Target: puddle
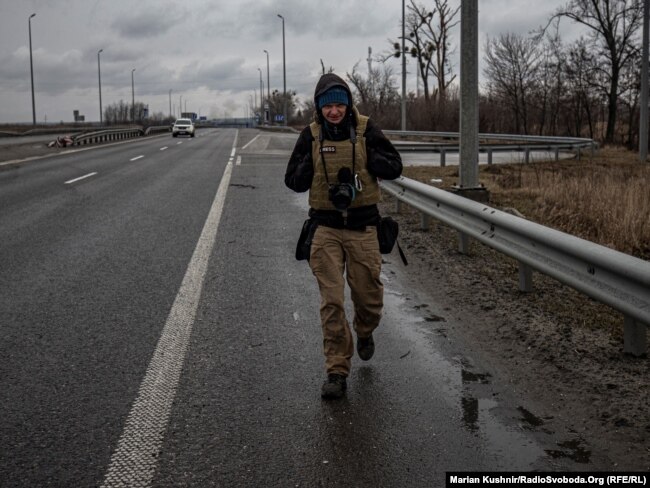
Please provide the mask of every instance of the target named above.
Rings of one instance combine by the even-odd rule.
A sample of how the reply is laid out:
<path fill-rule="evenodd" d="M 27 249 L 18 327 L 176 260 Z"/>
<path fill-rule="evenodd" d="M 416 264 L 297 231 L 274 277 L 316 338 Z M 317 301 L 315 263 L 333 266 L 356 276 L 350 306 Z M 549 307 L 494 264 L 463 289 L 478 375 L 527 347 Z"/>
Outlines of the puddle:
<path fill-rule="evenodd" d="M 461 405 L 463 413 L 463 421 L 468 430 L 472 432 L 477 432 L 479 429 L 478 421 L 479 419 L 479 403 L 478 399 L 470 397 L 463 397 L 461 400 Z"/>
<path fill-rule="evenodd" d="M 431 312 L 435 305 L 427 305 L 420 299 L 402 294 L 399 288 L 385 284 L 385 306 L 387 310 L 398 311 L 400 324 L 399 333 L 409 343 L 396 358 L 419 363 L 423 371 L 429 371 L 435 378 L 434 386 L 437 396 L 444 398 L 450 406 L 458 412 L 457 422 L 462 429 L 477 438 L 494 464 L 495 468 L 506 468 L 529 469 L 546 456 L 542 447 L 519 427 L 520 420 L 516 418 L 504 419 L 503 414 L 509 410 L 503 407 L 495 398 L 492 375 L 486 372 L 474 372 L 471 358 L 466 358 L 451 351 L 443 352 L 439 344 L 440 324 L 433 329 L 427 322 L 449 322 Z"/>
<path fill-rule="evenodd" d="M 480 384 L 489 384 L 491 375 L 488 373 L 475 373 L 462 369 L 461 374 L 463 384 L 479 383 Z"/>
<path fill-rule="evenodd" d="M 557 444 L 562 450 L 545 450 L 547 455 L 554 459 L 567 458 L 572 460 L 577 463 L 584 464 L 590 463 L 591 451 L 586 449 L 582 446 L 583 440 L 581 439 L 574 439 L 576 440 L 567 441 Z"/>
<path fill-rule="evenodd" d="M 522 415 L 522 420 L 531 426 L 535 427 L 539 427 L 544 425 L 544 421 L 540 418 L 536 416 L 529 411 L 523 407 L 519 406 L 517 409 Z"/>
<path fill-rule="evenodd" d="M 427 322 L 446 322 L 446 318 L 435 315 L 432 314 L 432 315 L 423 318 Z"/>

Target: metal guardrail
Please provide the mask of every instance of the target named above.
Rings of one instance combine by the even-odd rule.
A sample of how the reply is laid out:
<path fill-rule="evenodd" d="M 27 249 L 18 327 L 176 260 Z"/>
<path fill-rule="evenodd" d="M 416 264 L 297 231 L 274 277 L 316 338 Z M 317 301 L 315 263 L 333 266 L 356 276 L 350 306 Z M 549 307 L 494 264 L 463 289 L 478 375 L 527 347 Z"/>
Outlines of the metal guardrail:
<path fill-rule="evenodd" d="M 479 147 L 479 152 L 487 153 L 489 165 L 493 163 L 493 152 L 503 152 L 520 151 L 525 153 L 525 162 L 529 163 L 531 151 L 554 151 L 555 161 L 559 160 L 559 151 L 577 151 L 580 160 L 582 149 L 588 149 L 592 153 L 599 145 L 591 139 L 582 138 L 497 134 L 479 134 L 479 141 L 482 141 Z M 440 154 L 440 163 L 443 168 L 446 164 L 446 153 L 459 153 L 459 143 L 447 142 L 451 139 L 459 140 L 459 132 L 434 132 L 385 130 L 383 134 L 396 138 L 406 137 L 421 139 L 439 139 L 441 142 L 428 142 L 393 140 L 394 145 L 401 151 L 428 152 L 436 152 Z M 509 141 L 517 144 L 493 144 L 494 141 Z"/>
<path fill-rule="evenodd" d="M 147 127 L 144 131 L 144 136 L 149 135 L 153 133 L 167 132 L 171 132 L 171 126 L 167 125 L 163 126 L 153 126 Z"/>
<path fill-rule="evenodd" d="M 82 145 L 127 139 L 142 136 L 145 132 L 140 128 L 129 128 L 127 129 L 112 129 L 89 132 L 74 136 L 73 141 L 73 145 Z"/>
<path fill-rule="evenodd" d="M 636 355 L 647 354 L 646 328 L 650 325 L 650 262 L 639 259 L 631 256 L 498 210 L 491 207 L 411 179 L 402 177 L 393 181 L 382 181 L 381 186 L 390 194 L 426 215 L 437 219 L 456 229 L 462 234 L 469 236 L 519 261 L 519 286 L 522 291 L 532 291 L 532 269 L 537 270 L 623 313 L 624 317 L 624 352 Z M 427 219 L 423 218 L 423 228 L 427 226 Z"/>

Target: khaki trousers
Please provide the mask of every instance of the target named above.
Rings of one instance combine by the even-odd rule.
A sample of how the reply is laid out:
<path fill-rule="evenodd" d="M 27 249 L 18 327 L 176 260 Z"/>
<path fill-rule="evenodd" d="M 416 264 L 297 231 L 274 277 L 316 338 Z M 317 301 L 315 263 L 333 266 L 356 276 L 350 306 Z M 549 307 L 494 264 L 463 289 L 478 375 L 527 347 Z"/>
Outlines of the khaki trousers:
<path fill-rule="evenodd" d="M 368 337 L 380 323 L 383 305 L 383 285 L 380 279 L 381 259 L 375 226 L 368 226 L 365 231 L 331 228 L 319 225 L 312 240 L 309 264 L 318 282 L 321 297 L 320 312 L 327 374 L 337 373 L 345 376 L 349 374 L 354 347 L 350 327 L 345 315 L 344 302 L 345 283 L 344 271 L 351 291 L 351 296 L 354 306 L 354 316 L 353 327 L 358 337 Z"/>

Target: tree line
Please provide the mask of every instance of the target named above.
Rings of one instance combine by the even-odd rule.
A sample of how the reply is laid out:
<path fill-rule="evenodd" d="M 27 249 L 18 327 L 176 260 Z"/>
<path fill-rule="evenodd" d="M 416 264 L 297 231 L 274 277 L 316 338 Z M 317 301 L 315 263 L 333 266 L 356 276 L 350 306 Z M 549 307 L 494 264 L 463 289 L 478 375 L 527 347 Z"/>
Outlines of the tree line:
<path fill-rule="evenodd" d="M 483 81 L 480 90 L 479 125 L 481 132 L 588 137 L 607 143 L 623 144 L 633 147 L 638 144 L 643 0 L 569 0 L 552 14 L 543 26 L 527 35 L 508 32 L 487 38 L 484 51 Z M 419 90 L 407 94 L 407 129 L 412 130 L 458 131 L 459 96 L 454 68 L 450 60 L 458 44 L 452 36 L 453 28 L 460 23 L 459 6 L 452 7 L 450 0 L 433 0 L 426 4 L 411 0 L 407 6 L 405 50 L 401 50 L 401 38 L 390 41 L 391 47 L 365 70 L 356 65 L 346 76 L 354 90 L 359 109 L 369 114 L 385 128 L 399 128 L 401 104 L 400 84 L 394 71 L 385 61 L 393 57 L 407 56 L 411 77 L 416 70 Z M 566 22 L 582 26 L 583 35 L 575 41 L 564 42 L 560 33 Z M 301 111 L 295 112 L 296 122 L 306 123 L 311 115 L 309 107 L 303 106 Z"/>
<path fill-rule="evenodd" d="M 173 118 L 160 112 L 152 113 L 148 113 L 148 105 L 142 102 L 137 101 L 133 104 L 120 100 L 119 102 L 113 103 L 105 107 L 103 111 L 103 123 L 107 125 L 121 125 L 133 123 L 134 124 L 151 126 L 168 124 L 172 122 Z"/>

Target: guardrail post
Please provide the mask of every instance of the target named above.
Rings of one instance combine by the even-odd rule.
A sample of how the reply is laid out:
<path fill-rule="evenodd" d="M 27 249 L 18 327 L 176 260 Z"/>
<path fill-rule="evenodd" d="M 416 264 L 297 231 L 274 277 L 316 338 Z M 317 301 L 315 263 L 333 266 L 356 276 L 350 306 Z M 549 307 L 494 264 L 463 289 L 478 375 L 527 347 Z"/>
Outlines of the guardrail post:
<path fill-rule="evenodd" d="M 530 160 L 530 148 L 526 147 L 525 150 L 525 163 L 528 164 Z"/>
<path fill-rule="evenodd" d="M 401 211 L 401 209 L 402 203 L 400 199 L 396 198 L 395 211 L 396 213 L 400 213 Z"/>
<path fill-rule="evenodd" d="M 641 356 L 647 353 L 647 349 L 646 324 L 637 321 L 633 318 L 629 316 L 624 316 L 624 353 L 630 354 L 636 356 Z"/>
<path fill-rule="evenodd" d="M 493 163 L 493 152 L 491 148 L 488 148 L 487 153 L 488 158 L 487 159 L 487 164 L 489 165 Z"/>
<path fill-rule="evenodd" d="M 519 264 L 519 289 L 520 291 L 529 293 L 533 291 L 532 268 L 526 264 L 520 261 Z"/>
<path fill-rule="evenodd" d="M 458 251 L 462 254 L 469 254 L 470 236 L 459 231 L 458 236 L 459 234 L 458 245 Z"/>
<path fill-rule="evenodd" d="M 421 230 L 425 231 L 429 230 L 430 217 L 429 215 L 425 213 L 421 213 Z"/>
<path fill-rule="evenodd" d="M 441 167 L 445 167 L 446 165 L 446 151 L 443 149 L 441 149 L 440 154 L 440 165 Z"/>
<path fill-rule="evenodd" d="M 559 148 L 557 145 L 555 148 L 555 160 L 556 162 L 559 161 Z"/>

